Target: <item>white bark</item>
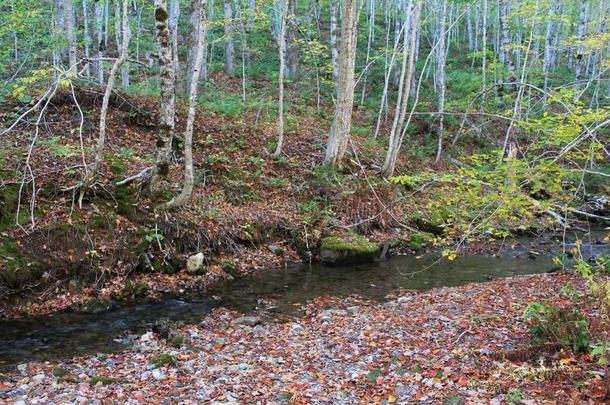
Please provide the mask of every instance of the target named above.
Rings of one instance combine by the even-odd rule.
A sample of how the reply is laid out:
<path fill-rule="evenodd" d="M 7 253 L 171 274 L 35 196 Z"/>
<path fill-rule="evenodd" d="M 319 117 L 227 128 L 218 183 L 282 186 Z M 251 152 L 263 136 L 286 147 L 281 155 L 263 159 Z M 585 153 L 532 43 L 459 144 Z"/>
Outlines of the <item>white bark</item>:
<path fill-rule="evenodd" d="M 165 205 L 165 208 L 171 208 L 185 204 L 191 197 L 194 186 L 194 173 L 192 149 L 194 126 L 196 111 L 200 69 L 201 69 L 203 58 L 203 50 L 205 46 L 204 33 L 206 30 L 205 26 L 207 23 L 207 7 L 206 0 L 192 0 L 197 3 L 200 10 L 198 27 L 194 27 L 195 29 L 196 43 L 193 45 L 196 47 L 193 76 L 190 78 L 189 101 L 189 105 L 184 142 L 185 147 L 184 176 L 184 182 L 182 190 L 180 194 Z"/>
<path fill-rule="evenodd" d="M 108 80 L 102 102 L 100 114 L 99 132 L 95 150 L 95 156 L 92 168 L 88 171 L 90 176 L 85 185 L 86 186 L 90 185 L 96 175 L 103 160 L 103 155 L 105 146 L 106 124 L 107 114 L 109 101 L 114 87 L 114 80 L 117 73 L 120 68 L 127 59 L 128 55 L 129 36 L 128 25 L 128 0 L 123 0 L 122 7 L 122 30 L 123 34 L 121 48 L 121 53 L 114 63 L 112 68 L 108 76 Z M 83 192 L 81 190 L 81 198 Z"/>
<path fill-rule="evenodd" d="M 279 40 L 279 55 L 280 65 L 278 75 L 278 137 L 276 149 L 270 156 L 273 159 L 277 159 L 281 156 L 284 137 L 284 80 L 286 51 L 286 26 L 288 15 L 288 11 L 289 7 L 288 0 L 282 0 L 281 5 L 282 9 L 281 12 L 281 16 Z"/>
<path fill-rule="evenodd" d="M 438 140 L 436 158 L 437 164 L 440 160 L 442 151 L 444 124 L 444 115 L 445 99 L 446 85 L 445 81 L 446 51 L 445 35 L 447 11 L 447 0 L 442 0 L 439 28 L 439 41 L 437 51 L 437 68 L 436 72 L 437 76 L 438 92 L 438 118 L 439 122 L 438 133 Z"/>
<path fill-rule="evenodd" d="M 580 0 L 579 24 L 578 25 L 578 42 L 576 60 L 575 76 L 576 86 L 578 87 L 578 83 L 582 77 L 584 62 L 584 42 L 586 34 L 587 18 L 587 4 L 586 0 Z"/>
<path fill-rule="evenodd" d="M 327 145 L 324 161 L 324 165 L 335 166 L 340 165 L 347 148 L 348 141 L 350 136 L 353 104 L 355 79 L 354 75 L 357 41 L 357 37 L 358 17 L 359 11 L 357 6 L 358 0 L 344 0 L 343 7 L 341 30 L 341 50 L 337 83 L 337 97 L 336 110 Z"/>
<path fill-rule="evenodd" d="M 160 177 L 166 178 L 169 173 L 169 161 L 172 148 L 172 144 L 175 128 L 175 74 L 172 53 L 169 27 L 168 22 L 168 13 L 167 0 L 155 0 L 155 10 L 156 30 L 159 47 L 159 61 L 161 85 L 160 100 L 160 111 L 158 136 L 156 146 L 155 166 L 153 172 L 153 176 L 150 188 L 153 192 L 157 191 Z"/>
<path fill-rule="evenodd" d="M 94 8 L 95 19 L 94 22 L 95 52 L 96 50 L 95 72 L 99 83 L 104 83 L 104 68 L 102 59 L 103 57 L 102 46 L 103 48 L 103 39 L 104 7 L 101 2 L 96 2 Z"/>
<path fill-rule="evenodd" d="M 91 56 L 90 53 L 91 37 L 89 27 L 89 8 L 87 0 L 82 0 L 83 25 L 84 48 L 85 58 L 87 60 L 85 63 L 84 73 L 88 78 L 91 74 L 90 63 L 88 60 Z"/>
<path fill-rule="evenodd" d="M 382 171 L 383 177 L 389 177 L 393 175 L 396 165 L 402 141 L 403 126 L 406 116 L 410 87 L 415 70 L 415 53 L 417 32 L 419 29 L 419 23 L 422 5 L 423 0 L 416 0 L 410 23 L 410 29 L 405 34 L 405 52 L 409 48 L 408 65 L 405 54 L 403 57 L 403 63 L 401 73 L 401 82 L 399 88 L 399 101 L 397 101 L 395 120 L 390 135 L 388 148 Z"/>
<path fill-rule="evenodd" d="M 69 76 L 76 76 L 77 70 L 77 64 L 76 45 L 74 29 L 74 12 L 73 7 L 72 0 L 64 0 L 63 4 L 64 10 L 64 23 L 66 36 L 68 47 L 69 66 L 68 68 Z"/>
<path fill-rule="evenodd" d="M 330 41 L 331 61 L 332 65 L 333 81 L 337 84 L 338 74 L 338 59 L 337 36 L 337 22 L 338 6 L 336 1 L 331 1 L 330 26 Z"/>

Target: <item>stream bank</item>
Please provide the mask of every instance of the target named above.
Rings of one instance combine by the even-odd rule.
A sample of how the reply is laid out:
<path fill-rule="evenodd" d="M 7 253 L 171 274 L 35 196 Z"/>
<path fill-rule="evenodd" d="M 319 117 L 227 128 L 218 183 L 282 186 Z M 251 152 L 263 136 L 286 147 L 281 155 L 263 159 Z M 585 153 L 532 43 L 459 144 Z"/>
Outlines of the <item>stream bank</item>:
<path fill-rule="evenodd" d="M 81 402 L 96 403 L 104 401 L 130 402 L 193 401 L 216 403 L 286 402 L 319 404 L 371 402 L 402 403 L 424 402 L 433 403 L 503 403 L 512 395 L 534 403 L 602 403 L 603 388 L 596 376 L 603 375 L 603 368 L 583 356 L 569 353 L 531 353 L 513 361 L 501 358 L 504 354 L 517 352 L 530 346 L 530 337 L 523 316 L 524 308 L 531 302 L 548 300 L 569 302 L 582 308 L 591 319 L 597 319 L 596 307 L 582 305 L 560 292 L 560 286 L 569 286 L 579 293 L 588 293 L 582 279 L 574 274 L 557 273 L 515 277 L 423 291 L 405 291 L 387 299 L 385 303 L 356 298 L 320 297 L 301 308 L 304 315 L 293 319 L 269 322 L 263 326 L 244 320 L 242 313 L 221 308 L 202 318 L 199 323 L 180 327 L 177 332 L 185 339 L 177 343 L 154 333 L 137 334 L 127 349 L 115 354 L 96 354 L 59 361 L 28 363 L 5 375 L 0 385 L 0 398 L 6 401 Z"/>

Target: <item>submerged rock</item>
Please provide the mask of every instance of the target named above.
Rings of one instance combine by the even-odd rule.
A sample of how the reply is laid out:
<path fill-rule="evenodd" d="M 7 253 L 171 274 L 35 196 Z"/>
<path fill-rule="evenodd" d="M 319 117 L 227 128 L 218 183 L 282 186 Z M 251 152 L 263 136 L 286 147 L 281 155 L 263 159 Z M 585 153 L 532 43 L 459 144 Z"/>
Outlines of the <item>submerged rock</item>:
<path fill-rule="evenodd" d="M 333 236 L 326 237 L 322 239 L 320 253 L 320 259 L 322 263 L 329 265 L 339 265 L 364 263 L 373 261 L 379 257 L 382 249 L 379 245 L 369 241 L 360 235 L 351 235 L 345 238 Z"/>

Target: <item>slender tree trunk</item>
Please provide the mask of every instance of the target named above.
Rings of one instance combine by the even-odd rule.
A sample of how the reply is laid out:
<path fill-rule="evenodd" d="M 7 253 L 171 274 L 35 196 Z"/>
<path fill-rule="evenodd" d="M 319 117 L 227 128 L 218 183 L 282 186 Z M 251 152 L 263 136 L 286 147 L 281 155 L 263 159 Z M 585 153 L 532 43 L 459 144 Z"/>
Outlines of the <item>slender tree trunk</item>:
<path fill-rule="evenodd" d="M 74 29 L 74 12 L 73 7 L 72 0 L 64 0 L 63 4 L 64 10 L 64 15 L 65 21 L 64 23 L 68 48 L 69 65 L 68 70 L 70 76 L 76 76 L 77 72 L 77 64 L 76 45 Z"/>
<path fill-rule="evenodd" d="M 575 77 L 576 87 L 580 86 L 578 82 L 582 79 L 583 68 L 584 64 L 584 42 L 586 34 L 587 16 L 587 4 L 586 0 L 581 0 L 580 3 L 579 21 L 578 28 L 578 41 L 576 61 L 576 68 Z"/>
<path fill-rule="evenodd" d="M 161 83 L 159 125 L 158 138 L 157 136 L 155 162 L 151 184 L 151 192 L 158 192 L 160 178 L 166 178 L 169 173 L 169 164 L 175 128 L 175 74 L 172 53 L 169 27 L 168 22 L 168 13 L 167 0 L 155 0 L 155 10 L 156 30 L 159 47 L 159 62 Z"/>
<path fill-rule="evenodd" d="M 512 0 L 500 0 L 501 25 L 502 27 L 502 51 L 509 76 L 509 82 L 514 82 L 516 77 L 515 72 L 515 64 L 511 48 L 510 15 L 511 11 L 510 2 Z"/>
<path fill-rule="evenodd" d="M 296 17 L 297 13 L 297 7 L 296 0 L 289 0 L 288 3 L 286 34 L 286 52 L 285 75 L 286 78 L 291 79 L 297 76 L 299 65 L 299 47 L 297 41 L 297 21 Z"/>
<path fill-rule="evenodd" d="M 178 23 L 180 12 L 180 4 L 179 0 L 171 0 L 169 14 L 168 28 L 169 28 L 171 37 L 173 66 L 176 77 L 179 77 L 179 66 L 178 43 Z"/>
<path fill-rule="evenodd" d="M 102 3 L 96 1 L 94 8 L 95 19 L 94 30 L 95 43 L 96 59 L 97 59 L 94 65 L 95 67 L 95 72 L 99 83 L 104 83 L 104 68 L 102 59 L 103 55 L 102 48 L 103 50 L 103 28 L 104 8 Z"/>
<path fill-rule="evenodd" d="M 360 104 L 364 104 L 366 93 L 367 82 L 368 76 L 368 69 L 370 57 L 371 49 L 374 39 L 375 16 L 376 10 L 376 0 L 369 0 L 369 17 L 368 22 L 369 24 L 368 31 L 367 48 L 364 69 L 365 69 L 362 88 L 361 99 Z"/>
<path fill-rule="evenodd" d="M 410 25 L 410 29 L 405 40 L 405 53 L 407 48 L 409 49 L 408 66 L 405 74 L 405 62 L 403 58 L 403 70 L 401 75 L 404 79 L 399 88 L 399 97 L 402 93 L 402 97 L 397 106 L 395 120 L 389 139 L 389 143 L 384 164 L 382 168 L 382 175 L 387 178 L 393 175 L 396 165 L 402 141 L 403 128 L 409 97 L 409 91 L 415 70 L 415 48 L 417 33 L 419 29 L 419 23 L 422 5 L 423 0 L 416 0 L 416 1 Z M 407 46 L 407 39 L 410 44 Z"/>
<path fill-rule="evenodd" d="M 350 136 L 353 104 L 355 79 L 354 74 L 356 54 L 358 18 L 359 11 L 357 6 L 358 0 L 345 0 L 343 4 L 343 12 L 341 28 L 341 51 L 337 84 L 337 99 L 336 110 L 328 141 L 324 160 L 324 164 L 330 166 L 335 166 L 340 165 L 347 148 L 348 141 Z"/>
<path fill-rule="evenodd" d="M 230 76 L 234 75 L 235 71 L 234 54 L 234 27 L 232 7 L 230 1 L 231 0 L 224 0 L 224 33 L 225 69 L 225 73 Z"/>
<path fill-rule="evenodd" d="M 256 5 L 256 1 L 254 0 L 249 0 L 249 7 L 248 26 L 248 30 L 252 31 L 255 27 L 255 21 Z"/>
<path fill-rule="evenodd" d="M 483 0 L 482 9 L 482 85 L 484 89 L 486 85 L 487 56 L 487 34 L 488 28 L 487 30 L 488 18 L 488 5 L 487 0 Z"/>
<path fill-rule="evenodd" d="M 84 72 L 85 76 L 90 77 L 91 75 L 90 63 L 89 60 L 91 56 L 90 51 L 91 41 L 92 43 L 89 27 L 89 8 L 87 0 L 82 0 L 83 26 L 84 48 L 85 57 L 87 60 L 85 64 Z"/>
<path fill-rule="evenodd" d="M 338 59 L 337 36 L 337 24 L 338 6 L 336 1 L 331 1 L 330 26 L 330 44 L 331 58 L 333 77 L 333 81 L 337 84 L 339 66 L 338 68 Z"/>
<path fill-rule="evenodd" d="M 95 158 L 87 180 L 85 186 L 81 190 L 81 199 L 85 188 L 89 186 L 97 174 L 103 160 L 103 155 L 105 146 L 106 124 L 109 100 L 113 90 L 115 77 L 118 71 L 127 59 L 128 55 L 129 36 L 128 23 L 128 0 L 123 0 L 122 5 L 122 43 L 120 47 L 120 53 L 108 75 L 108 80 L 103 99 L 100 113 L 99 134 L 95 149 Z"/>
<path fill-rule="evenodd" d="M 281 16 L 279 40 L 279 55 L 280 65 L 278 75 L 278 139 L 275 151 L 270 155 L 271 159 L 277 159 L 281 156 L 284 137 L 284 80 L 286 51 L 286 27 L 289 9 L 289 0 L 282 0 L 280 4 L 282 8 L 281 12 Z"/>
<path fill-rule="evenodd" d="M 439 122 L 438 133 L 438 140 L 436 158 L 437 164 L 440 160 L 442 151 L 444 124 L 444 118 L 445 96 L 446 88 L 445 75 L 446 57 L 447 55 L 445 51 L 445 35 L 447 11 L 447 0 L 443 0 L 440 18 L 439 29 L 439 42 L 437 50 L 437 71 L 436 69 L 438 88 L 438 118 Z"/>
<path fill-rule="evenodd" d="M 208 30 L 204 27 L 207 25 L 207 5 L 206 0 L 192 0 L 200 4 L 193 8 L 200 8 L 198 27 L 194 27 L 194 35 L 197 40 L 194 45 L 196 49 L 193 74 L 190 78 L 189 100 L 189 104 L 185 135 L 184 146 L 185 159 L 184 164 L 184 182 L 182 190 L 180 194 L 165 205 L 164 208 L 171 208 L 185 204 L 191 197 L 194 186 L 194 173 L 192 147 L 193 140 L 194 124 L 196 113 L 199 78 L 200 71 L 203 59 L 203 50 L 205 46 L 204 37 L 204 33 Z"/>

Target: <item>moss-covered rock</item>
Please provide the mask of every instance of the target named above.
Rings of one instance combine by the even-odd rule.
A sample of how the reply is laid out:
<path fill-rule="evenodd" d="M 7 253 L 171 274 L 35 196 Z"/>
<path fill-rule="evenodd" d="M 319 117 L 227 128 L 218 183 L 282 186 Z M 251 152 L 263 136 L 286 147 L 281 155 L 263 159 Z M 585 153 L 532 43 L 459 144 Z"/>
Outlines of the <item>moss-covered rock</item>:
<path fill-rule="evenodd" d="M 371 242 L 359 235 L 352 235 L 345 237 L 329 236 L 321 239 L 320 258 L 323 264 L 334 265 L 353 264 L 373 261 L 378 258 L 381 252 L 381 248 L 378 244 Z"/>
<path fill-rule="evenodd" d="M 95 298 L 86 302 L 81 306 L 80 311 L 81 313 L 96 314 L 101 313 L 110 310 L 112 307 L 112 302 L 104 299 Z"/>
<path fill-rule="evenodd" d="M 92 376 L 89 382 L 90 386 L 94 386 L 100 383 L 103 385 L 108 385 L 115 384 L 120 382 L 118 379 L 114 378 L 99 376 L 94 376 L 93 378 Z"/>
<path fill-rule="evenodd" d="M 176 360 L 171 355 L 164 353 L 163 353 L 156 356 L 152 359 L 150 363 L 154 366 L 158 368 L 164 366 L 170 366 L 175 367 L 177 364 Z"/>
<path fill-rule="evenodd" d="M 410 249 L 418 250 L 423 248 L 429 245 L 433 241 L 435 237 L 433 234 L 426 232 L 419 232 L 412 235 L 409 244 Z"/>

